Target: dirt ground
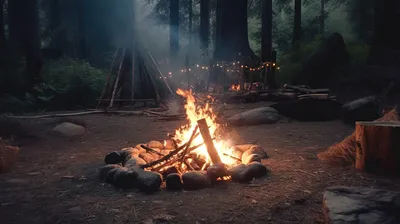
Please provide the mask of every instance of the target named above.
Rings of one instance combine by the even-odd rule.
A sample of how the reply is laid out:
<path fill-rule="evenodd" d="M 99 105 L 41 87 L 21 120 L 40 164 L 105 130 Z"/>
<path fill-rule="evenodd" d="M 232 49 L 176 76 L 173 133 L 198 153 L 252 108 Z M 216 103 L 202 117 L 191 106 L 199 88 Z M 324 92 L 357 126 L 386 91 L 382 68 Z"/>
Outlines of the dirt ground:
<path fill-rule="evenodd" d="M 283 120 L 277 124 L 234 128 L 238 135 L 235 139 L 237 143 L 254 143 L 260 145 L 266 149 L 270 157 L 262 162 L 272 171 L 270 176 L 250 184 L 224 183 L 212 188 L 195 191 L 171 192 L 164 190 L 151 195 L 142 194 L 136 191 L 121 191 L 99 181 L 97 177 L 97 169 L 103 165 L 104 156 L 109 152 L 148 141 L 165 139 L 167 134 L 180 126 L 185 121 L 157 121 L 153 118 L 121 116 L 89 115 L 76 118 L 85 122 L 88 132 L 82 139 L 71 140 L 50 138 L 22 142 L 20 158 L 13 171 L 0 176 L 0 224 L 24 224 L 93 223 L 98 224 L 143 223 L 180 223 L 184 224 L 223 223 L 260 223 L 324 223 L 322 208 L 322 192 L 327 186 L 338 185 L 376 187 L 393 190 L 400 190 L 400 180 L 392 178 L 380 178 L 357 172 L 352 167 L 338 167 L 327 165 L 317 159 L 316 154 L 351 133 L 352 128 L 343 124 L 339 121 L 302 123 L 288 120 Z M 234 113 L 244 109 L 239 109 L 240 105 L 229 105 L 228 113 Z M 263 103 L 247 104 L 245 108 L 262 106 Z M 157 221 L 158 216 L 171 220 L 167 222 Z"/>

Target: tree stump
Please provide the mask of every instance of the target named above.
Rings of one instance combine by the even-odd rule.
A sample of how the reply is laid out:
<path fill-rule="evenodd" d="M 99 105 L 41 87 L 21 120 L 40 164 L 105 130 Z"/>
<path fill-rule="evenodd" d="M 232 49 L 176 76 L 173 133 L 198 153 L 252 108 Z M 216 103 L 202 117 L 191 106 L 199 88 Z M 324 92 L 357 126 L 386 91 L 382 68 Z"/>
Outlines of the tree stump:
<path fill-rule="evenodd" d="M 400 175 L 400 122 L 356 122 L 356 163 L 355 165 L 357 169 L 368 172 L 392 175 Z"/>

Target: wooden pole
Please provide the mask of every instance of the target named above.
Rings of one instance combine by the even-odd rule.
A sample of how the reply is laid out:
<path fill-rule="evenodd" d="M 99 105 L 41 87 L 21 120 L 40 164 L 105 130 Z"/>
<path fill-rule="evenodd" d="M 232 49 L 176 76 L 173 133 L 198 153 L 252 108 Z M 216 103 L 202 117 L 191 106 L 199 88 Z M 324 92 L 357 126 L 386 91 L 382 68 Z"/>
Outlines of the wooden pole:
<path fill-rule="evenodd" d="M 112 108 L 114 104 L 115 95 L 118 88 L 120 76 L 121 76 L 121 72 L 124 59 L 125 58 L 126 48 L 124 48 L 122 52 L 122 56 L 118 71 L 118 73 L 115 81 L 113 90 L 109 106 L 109 108 Z"/>
<path fill-rule="evenodd" d="M 96 108 L 97 109 L 99 108 L 103 100 L 106 93 L 106 91 L 108 95 L 110 83 L 111 79 L 111 77 L 113 70 L 116 58 L 120 49 L 121 48 L 117 48 L 117 49 L 114 54 L 113 57 L 110 68 L 109 73 L 107 77 L 105 85 L 102 91 L 102 93 L 98 101 Z"/>
<path fill-rule="evenodd" d="M 356 162 L 355 167 L 360 170 L 368 172 L 392 175 L 400 175 L 400 122 L 380 122 L 356 122 Z"/>
<path fill-rule="evenodd" d="M 210 134 L 209 129 L 206 120 L 204 118 L 197 121 L 199 129 L 205 144 L 210 158 L 213 165 L 214 164 L 221 164 L 221 160 L 219 155 L 216 149 L 215 148 L 212 138 Z"/>

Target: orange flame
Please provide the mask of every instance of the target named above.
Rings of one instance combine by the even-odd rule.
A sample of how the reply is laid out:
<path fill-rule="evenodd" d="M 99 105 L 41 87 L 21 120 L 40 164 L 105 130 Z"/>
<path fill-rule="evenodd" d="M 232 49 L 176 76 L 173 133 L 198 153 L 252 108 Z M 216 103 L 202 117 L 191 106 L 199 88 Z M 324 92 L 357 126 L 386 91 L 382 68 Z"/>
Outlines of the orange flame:
<path fill-rule="evenodd" d="M 215 137 L 215 133 L 219 126 L 215 121 L 216 117 L 215 112 L 214 114 L 212 108 L 207 102 L 203 107 L 196 105 L 196 99 L 193 95 L 191 90 L 187 91 L 181 89 L 177 89 L 176 93 L 186 98 L 186 104 L 185 106 L 187 118 L 186 118 L 189 122 L 189 124 L 183 126 L 176 131 L 175 135 L 175 139 L 179 140 L 183 142 L 188 142 L 194 130 L 197 125 L 197 121 L 201 119 L 206 119 L 207 125 L 208 123 L 210 133 L 212 137 Z M 213 142 L 217 150 L 222 162 L 229 167 L 237 163 L 237 161 L 230 155 L 233 155 L 230 145 L 228 140 L 215 139 Z M 203 144 L 201 147 L 197 148 L 194 152 L 206 159 L 207 162 L 211 163 L 210 157 L 209 157 L 206 146 Z M 198 145 L 204 142 L 201 135 L 198 135 L 192 142 L 192 146 Z"/>
<path fill-rule="evenodd" d="M 239 84 L 237 85 L 231 85 L 230 90 L 233 91 L 240 91 L 240 85 Z"/>

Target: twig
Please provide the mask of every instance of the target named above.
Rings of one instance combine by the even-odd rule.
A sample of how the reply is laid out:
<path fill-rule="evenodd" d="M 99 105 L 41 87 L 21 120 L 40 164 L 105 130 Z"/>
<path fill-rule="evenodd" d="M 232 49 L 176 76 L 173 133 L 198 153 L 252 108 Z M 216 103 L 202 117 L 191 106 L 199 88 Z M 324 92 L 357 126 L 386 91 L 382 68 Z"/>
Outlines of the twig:
<path fill-rule="evenodd" d="M 180 161 L 181 164 L 184 160 L 184 157 L 188 151 L 189 148 L 193 140 L 195 135 L 196 135 L 198 128 L 197 124 L 196 127 L 195 127 L 189 140 L 187 145 L 186 145 L 185 149 L 183 153 L 183 155 Z"/>
<path fill-rule="evenodd" d="M 241 159 L 237 158 L 226 153 L 223 153 L 223 155 L 231 158 L 240 162 L 241 162 Z"/>
<path fill-rule="evenodd" d="M 293 171 L 296 171 L 301 172 L 312 176 L 317 177 L 317 176 L 313 174 L 303 170 L 297 169 Z"/>
<path fill-rule="evenodd" d="M 156 154 L 160 156 L 165 156 L 165 155 L 159 152 L 144 145 L 139 145 L 146 150 L 148 152 L 150 152 Z"/>
<path fill-rule="evenodd" d="M 185 148 L 187 143 L 185 143 L 185 144 L 179 147 L 178 147 L 174 150 L 168 154 L 163 157 L 159 159 L 154 161 L 147 164 L 141 165 L 141 168 L 146 168 L 154 166 L 165 161 L 166 161 L 171 158 Z"/>

